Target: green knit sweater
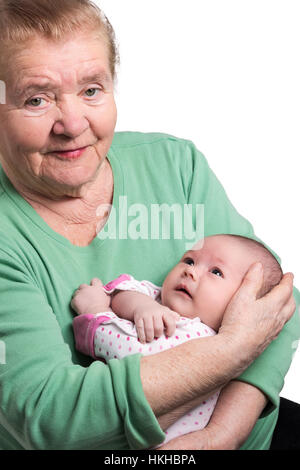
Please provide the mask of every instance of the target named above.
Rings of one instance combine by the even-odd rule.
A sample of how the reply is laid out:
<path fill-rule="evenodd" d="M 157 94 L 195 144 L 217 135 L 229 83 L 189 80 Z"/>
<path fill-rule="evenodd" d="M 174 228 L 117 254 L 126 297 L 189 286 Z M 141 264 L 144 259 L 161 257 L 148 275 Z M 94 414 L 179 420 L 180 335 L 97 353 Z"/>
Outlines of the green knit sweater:
<path fill-rule="evenodd" d="M 117 133 L 108 156 L 114 175 L 114 192 L 113 209 L 106 226 L 88 247 L 73 246 L 67 239 L 53 231 L 24 199 L 15 191 L 1 169 L 0 174 L 0 346 L 0 449 L 135 449 L 148 448 L 161 442 L 164 436 L 143 393 L 139 372 L 140 355 L 128 357 L 120 361 L 111 359 L 107 365 L 84 356 L 75 350 L 72 328 L 73 313 L 70 307 L 71 296 L 80 283 L 89 283 L 93 277 L 99 277 L 105 283 L 128 271 L 137 279 L 147 279 L 159 285 L 187 247 L 191 232 L 184 234 L 184 227 L 189 225 L 187 220 L 180 226 L 180 210 L 185 207 L 190 210 L 195 236 L 229 232 L 254 238 L 252 226 L 236 212 L 202 154 L 188 141 L 161 134 Z M 277 417 L 280 391 L 292 358 L 292 344 L 300 335 L 299 317 L 295 314 L 280 335 L 240 378 L 258 387 L 269 397 L 270 405 L 263 417 L 259 419 L 244 448 L 267 449 Z M 164 203 L 166 209 L 175 208 L 164 220 L 159 228 L 156 208 L 161 208 Z M 204 206 L 204 212 L 196 210 L 196 204 Z"/>

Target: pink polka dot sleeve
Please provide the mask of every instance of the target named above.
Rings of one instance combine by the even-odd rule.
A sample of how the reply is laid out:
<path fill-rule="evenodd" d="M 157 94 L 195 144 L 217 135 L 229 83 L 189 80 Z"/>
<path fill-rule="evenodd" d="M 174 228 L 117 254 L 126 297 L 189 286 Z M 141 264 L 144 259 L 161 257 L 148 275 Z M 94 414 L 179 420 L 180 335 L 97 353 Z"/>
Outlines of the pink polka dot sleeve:
<path fill-rule="evenodd" d="M 161 288 L 157 286 L 149 281 L 145 280 L 139 281 L 135 279 L 131 276 L 127 274 L 122 274 L 116 279 L 110 282 L 104 286 L 104 290 L 109 294 L 110 294 L 116 290 L 133 291 L 139 292 L 149 296 L 155 300 L 159 301 L 160 299 Z"/>

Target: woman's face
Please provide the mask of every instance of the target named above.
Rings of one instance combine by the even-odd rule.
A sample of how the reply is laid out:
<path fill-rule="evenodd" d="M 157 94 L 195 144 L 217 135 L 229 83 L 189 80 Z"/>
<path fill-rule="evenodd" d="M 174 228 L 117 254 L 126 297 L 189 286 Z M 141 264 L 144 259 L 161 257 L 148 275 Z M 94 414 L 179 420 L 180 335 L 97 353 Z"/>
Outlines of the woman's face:
<path fill-rule="evenodd" d="M 6 62 L 5 75 L 0 77 L 6 84 L 6 104 L 0 105 L 0 150 L 2 166 L 13 184 L 35 193 L 63 195 L 95 180 L 100 168 L 104 161 L 112 141 L 117 117 L 114 95 L 113 80 L 110 72 L 107 47 L 99 38 L 92 34 L 82 33 L 62 43 L 54 43 L 40 37 L 35 38 L 23 48 L 10 54 Z"/>

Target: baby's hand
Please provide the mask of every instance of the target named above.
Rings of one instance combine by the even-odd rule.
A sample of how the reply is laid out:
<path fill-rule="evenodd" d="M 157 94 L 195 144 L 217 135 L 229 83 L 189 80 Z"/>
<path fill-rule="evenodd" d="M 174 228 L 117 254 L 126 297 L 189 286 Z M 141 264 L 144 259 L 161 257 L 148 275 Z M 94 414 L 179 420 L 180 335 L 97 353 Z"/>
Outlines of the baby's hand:
<path fill-rule="evenodd" d="M 181 317 L 174 311 L 170 310 L 170 309 L 159 304 L 139 308 L 134 313 L 134 321 L 139 339 L 141 343 L 150 342 L 155 338 L 158 338 L 164 334 L 167 336 L 171 336 L 175 333 L 176 323 Z"/>
<path fill-rule="evenodd" d="M 91 281 L 91 285 L 84 284 L 80 285 L 73 296 L 71 303 L 72 308 L 80 315 L 83 314 L 95 314 L 101 312 L 110 310 L 110 296 L 104 291 L 102 282 L 99 279 L 95 278 Z"/>

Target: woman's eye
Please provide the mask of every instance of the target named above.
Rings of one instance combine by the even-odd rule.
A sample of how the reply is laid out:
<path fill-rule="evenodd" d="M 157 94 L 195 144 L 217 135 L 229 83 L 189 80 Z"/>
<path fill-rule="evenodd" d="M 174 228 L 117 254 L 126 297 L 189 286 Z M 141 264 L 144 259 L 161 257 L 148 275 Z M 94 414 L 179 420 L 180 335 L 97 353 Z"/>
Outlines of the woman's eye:
<path fill-rule="evenodd" d="M 224 277 L 222 272 L 221 270 L 217 268 L 213 268 L 211 271 L 212 274 L 214 274 L 219 277 Z"/>
<path fill-rule="evenodd" d="M 190 265 L 190 266 L 194 266 L 194 260 L 191 258 L 185 258 L 183 261 L 184 263 Z"/>
<path fill-rule="evenodd" d="M 85 94 L 89 97 L 93 97 L 97 95 L 99 93 L 96 93 L 101 91 L 101 90 L 97 88 L 89 88 L 89 89 L 85 91 Z"/>
<path fill-rule="evenodd" d="M 43 98 L 35 97 L 37 98 L 33 98 L 27 101 L 26 104 L 31 106 L 34 107 L 38 107 L 42 104 Z"/>

